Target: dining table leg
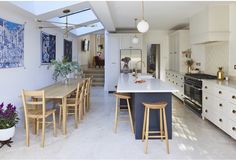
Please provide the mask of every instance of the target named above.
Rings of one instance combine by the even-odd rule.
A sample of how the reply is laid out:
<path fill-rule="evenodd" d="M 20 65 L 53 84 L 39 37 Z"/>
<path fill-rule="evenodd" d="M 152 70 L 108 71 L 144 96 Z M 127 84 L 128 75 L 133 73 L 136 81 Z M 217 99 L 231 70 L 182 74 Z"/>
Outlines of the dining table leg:
<path fill-rule="evenodd" d="M 62 126 L 63 129 L 63 134 L 66 135 L 67 133 L 67 118 L 66 103 L 67 99 L 65 96 L 62 100 L 62 105 L 63 115 L 62 120 L 63 118 L 63 125 L 62 123 L 63 127 Z"/>

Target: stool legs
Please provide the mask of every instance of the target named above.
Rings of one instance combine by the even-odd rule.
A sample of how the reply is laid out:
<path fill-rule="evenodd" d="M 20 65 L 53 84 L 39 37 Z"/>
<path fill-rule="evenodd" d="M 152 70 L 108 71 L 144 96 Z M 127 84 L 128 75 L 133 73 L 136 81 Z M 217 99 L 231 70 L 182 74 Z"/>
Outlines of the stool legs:
<path fill-rule="evenodd" d="M 159 110 L 160 114 L 160 130 L 161 142 L 163 138 L 163 136 L 162 138 L 163 134 L 163 122 L 162 113 L 162 109 Z"/>
<path fill-rule="evenodd" d="M 169 148 L 168 137 L 168 133 L 166 120 L 166 116 L 165 109 L 163 109 L 164 125 L 164 127 L 165 139 L 167 150 L 168 155 L 169 153 Z"/>
<path fill-rule="evenodd" d="M 149 116 L 150 110 L 148 107 L 147 112 L 146 126 L 145 139 L 145 153 L 147 154 L 148 145 L 148 141 L 149 135 L 148 137 L 149 133 Z"/>
<path fill-rule="evenodd" d="M 118 106 L 119 108 L 118 103 L 118 99 L 116 96 L 116 104 L 115 117 L 115 122 L 114 131 L 116 134 L 117 130 L 118 116 Z"/>
<path fill-rule="evenodd" d="M 130 107 L 129 100 L 127 98 L 127 104 L 129 115 L 131 127 L 132 132 L 134 135 L 134 130 L 132 118 Z"/>
<path fill-rule="evenodd" d="M 146 118 L 147 114 L 147 110 L 145 107 L 144 111 L 144 115 L 143 124 L 142 137 L 142 143 L 144 140 L 145 132 L 146 126 L 146 122 L 147 116 Z"/>
<path fill-rule="evenodd" d="M 169 150 L 168 135 L 167 125 L 166 118 L 165 108 L 162 108 L 158 111 L 160 111 L 160 131 L 150 131 L 150 133 L 160 133 L 160 136 L 154 136 L 163 139 L 164 136 L 166 145 L 167 151 L 168 155 L 169 154 Z M 142 134 L 142 140 L 143 142 L 145 137 L 145 146 L 144 151 L 147 155 L 148 145 L 148 138 L 151 137 L 155 137 L 153 136 L 149 136 L 149 122 L 150 108 L 146 108 L 145 106 L 144 115 L 143 127 Z M 164 122 L 164 132 L 163 129 L 163 120 Z"/>

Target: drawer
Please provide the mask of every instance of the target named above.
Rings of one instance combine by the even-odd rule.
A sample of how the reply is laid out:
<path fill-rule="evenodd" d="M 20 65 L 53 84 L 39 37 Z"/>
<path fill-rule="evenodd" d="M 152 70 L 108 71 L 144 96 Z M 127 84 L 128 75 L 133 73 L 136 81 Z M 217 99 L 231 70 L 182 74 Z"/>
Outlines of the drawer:
<path fill-rule="evenodd" d="M 232 93 L 225 88 L 222 87 L 216 84 L 211 84 L 203 82 L 203 91 L 206 92 L 210 93 L 220 98 L 222 98 L 226 100 L 229 100 L 231 96 L 231 100 L 232 98 L 233 100 L 232 96 L 233 97 Z M 235 104 L 236 102 L 236 93 L 235 95 Z"/>
<path fill-rule="evenodd" d="M 230 120 L 231 118 L 231 120 L 236 122 L 236 105 L 231 103 L 230 102 L 229 107 L 228 113 Z"/>
<path fill-rule="evenodd" d="M 227 126 L 227 132 L 232 138 L 236 139 L 236 122 L 229 120 Z"/>
<path fill-rule="evenodd" d="M 230 102 L 236 104 L 236 92 L 230 92 L 229 96 Z"/>
<path fill-rule="evenodd" d="M 219 113 L 220 114 L 227 115 L 228 113 L 229 103 L 223 99 L 215 97 L 215 96 L 209 93 L 205 92 L 203 92 L 203 107 L 206 106 L 207 106 L 211 107 L 214 111 L 215 112 Z"/>

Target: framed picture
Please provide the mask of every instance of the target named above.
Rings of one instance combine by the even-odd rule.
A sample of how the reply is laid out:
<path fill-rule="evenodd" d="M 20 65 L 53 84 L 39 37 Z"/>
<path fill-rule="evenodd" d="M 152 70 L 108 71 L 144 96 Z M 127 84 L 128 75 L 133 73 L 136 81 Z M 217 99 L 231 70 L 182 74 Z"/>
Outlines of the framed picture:
<path fill-rule="evenodd" d="M 64 59 L 65 57 L 68 62 L 72 62 L 72 41 L 71 41 L 64 39 Z"/>
<path fill-rule="evenodd" d="M 8 21 L 1 18 L 0 19 L 0 68 L 10 68 L 23 67 L 24 65 L 24 26 L 23 24 L 19 24 Z"/>
<path fill-rule="evenodd" d="M 57 36 L 53 35 L 43 32 L 41 32 L 41 63 L 44 64 L 48 64 L 52 61 L 50 60 L 55 60 L 56 58 L 56 37 Z"/>

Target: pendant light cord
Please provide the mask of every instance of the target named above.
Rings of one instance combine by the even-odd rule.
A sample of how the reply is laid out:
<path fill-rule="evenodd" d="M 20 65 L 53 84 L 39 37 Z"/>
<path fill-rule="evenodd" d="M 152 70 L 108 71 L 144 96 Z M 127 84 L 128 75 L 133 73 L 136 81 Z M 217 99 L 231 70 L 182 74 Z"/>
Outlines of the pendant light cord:
<path fill-rule="evenodd" d="M 142 18 L 144 21 L 144 1 L 142 0 Z"/>

